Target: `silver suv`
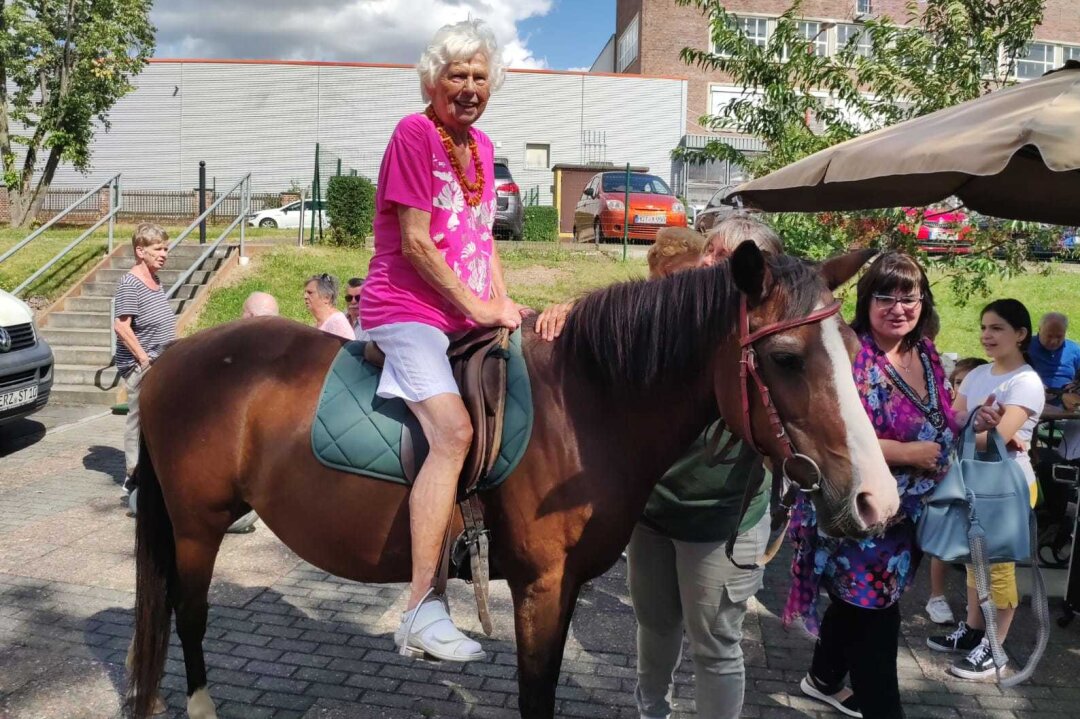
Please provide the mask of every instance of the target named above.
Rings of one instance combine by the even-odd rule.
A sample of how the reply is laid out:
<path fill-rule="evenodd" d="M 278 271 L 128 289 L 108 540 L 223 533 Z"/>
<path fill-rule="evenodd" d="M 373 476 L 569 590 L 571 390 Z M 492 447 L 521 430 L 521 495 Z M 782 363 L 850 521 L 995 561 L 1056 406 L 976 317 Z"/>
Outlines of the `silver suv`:
<path fill-rule="evenodd" d="M 502 160 L 496 160 L 494 167 L 495 171 L 495 186 L 497 203 L 493 229 L 496 236 L 501 239 L 521 240 L 523 236 L 524 210 L 519 187 L 514 180 L 507 165 Z"/>
<path fill-rule="evenodd" d="M 24 302 L 7 292 L 0 290 L 0 425 L 28 415 L 43 408 L 47 403 L 53 382 L 53 353 L 48 344 L 38 336 L 31 309 Z"/>

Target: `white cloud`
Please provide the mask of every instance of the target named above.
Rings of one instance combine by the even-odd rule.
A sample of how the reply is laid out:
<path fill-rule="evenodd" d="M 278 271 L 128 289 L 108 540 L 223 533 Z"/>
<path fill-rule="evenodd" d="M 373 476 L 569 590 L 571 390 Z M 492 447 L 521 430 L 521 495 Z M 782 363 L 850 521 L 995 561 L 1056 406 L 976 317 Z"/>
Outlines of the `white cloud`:
<path fill-rule="evenodd" d="M 534 57 L 516 26 L 529 17 L 543 16 L 551 10 L 552 0 L 307 0 L 299 3 L 294 0 L 170 0 L 156 3 L 150 15 L 157 28 L 157 57 L 276 59 L 361 62 L 415 63 L 428 39 L 440 26 L 472 17 L 483 19 L 491 26 L 503 48 L 505 57 L 511 67 L 546 68 L 546 59 Z"/>

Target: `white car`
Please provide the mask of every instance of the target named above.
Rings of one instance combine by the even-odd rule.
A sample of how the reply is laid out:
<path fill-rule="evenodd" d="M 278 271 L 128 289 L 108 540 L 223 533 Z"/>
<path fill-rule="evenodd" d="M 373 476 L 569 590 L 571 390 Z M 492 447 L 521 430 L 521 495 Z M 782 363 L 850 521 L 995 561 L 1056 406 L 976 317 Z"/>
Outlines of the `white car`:
<path fill-rule="evenodd" d="M 7 292 L 0 290 L 0 425 L 28 415 L 44 407 L 48 400 L 53 382 L 53 353 L 48 344 L 38 336 L 32 311 L 26 303 Z"/>
<path fill-rule="evenodd" d="M 266 228 L 298 228 L 301 221 L 301 201 L 296 201 L 278 208 L 261 211 L 248 216 L 247 222 L 250 226 Z M 312 219 L 312 210 L 317 204 L 314 200 L 304 200 L 303 219 L 304 225 L 310 227 Z M 329 226 L 329 219 L 325 209 L 325 202 L 319 201 L 316 206 L 321 217 L 321 224 L 324 228 Z M 320 225 L 320 218 L 316 217 L 316 226 Z"/>

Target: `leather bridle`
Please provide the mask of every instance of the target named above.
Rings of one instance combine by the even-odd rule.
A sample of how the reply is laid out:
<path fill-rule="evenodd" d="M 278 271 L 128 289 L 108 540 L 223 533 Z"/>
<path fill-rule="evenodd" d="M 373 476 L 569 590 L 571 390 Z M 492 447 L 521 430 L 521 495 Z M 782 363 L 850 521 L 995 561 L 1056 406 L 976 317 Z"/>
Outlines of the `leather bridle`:
<path fill-rule="evenodd" d="M 761 456 L 768 456 L 759 443 L 754 440 L 750 409 L 751 393 L 751 379 L 756 387 L 775 437 L 779 441 L 782 458 L 781 475 L 794 481 L 802 492 L 815 492 L 820 490 L 821 471 L 817 464 L 808 456 L 797 451 L 787 434 L 771 397 L 770 390 L 761 377 L 758 368 L 757 353 L 753 344 L 762 339 L 792 328 L 819 322 L 838 313 L 842 303 L 836 301 L 803 317 L 786 320 L 767 325 L 750 333 L 747 299 L 744 294 L 740 300 L 739 339 L 741 349 L 740 368 L 740 387 L 744 443 L 751 445 Z M 809 465 L 814 480 L 808 486 L 804 486 L 788 474 L 789 462 L 800 462 Z"/>

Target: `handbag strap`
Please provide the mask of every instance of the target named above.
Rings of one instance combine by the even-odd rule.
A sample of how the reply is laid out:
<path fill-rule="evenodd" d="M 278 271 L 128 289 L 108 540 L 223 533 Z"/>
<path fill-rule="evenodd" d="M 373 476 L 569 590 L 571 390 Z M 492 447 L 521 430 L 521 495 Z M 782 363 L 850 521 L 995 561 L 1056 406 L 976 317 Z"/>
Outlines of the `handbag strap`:
<path fill-rule="evenodd" d="M 974 418 L 978 408 L 975 408 L 970 414 L 961 434 L 960 453 L 963 459 L 968 460 L 974 459 L 977 446 L 977 439 L 974 427 Z M 1003 439 L 1000 434 L 994 427 L 987 431 L 987 452 L 996 451 L 998 461 L 1005 461 L 1009 456 Z"/>
<path fill-rule="evenodd" d="M 1036 645 L 1027 662 L 1019 671 L 1004 679 L 1001 678 L 1001 667 L 1005 665 L 1007 658 L 998 636 L 996 609 L 990 596 L 989 564 L 987 555 L 985 534 L 974 515 L 974 497 L 969 494 L 971 525 L 968 536 L 972 559 L 978 598 L 985 622 L 985 629 L 995 666 L 996 677 L 999 684 L 1006 687 L 1016 686 L 1032 676 L 1047 647 L 1050 630 L 1049 606 L 1046 590 L 1037 555 L 1038 538 L 1037 521 L 1034 512 L 1029 512 L 1029 526 L 1033 580 L 1032 606 L 1037 622 L 1037 632 Z"/>

